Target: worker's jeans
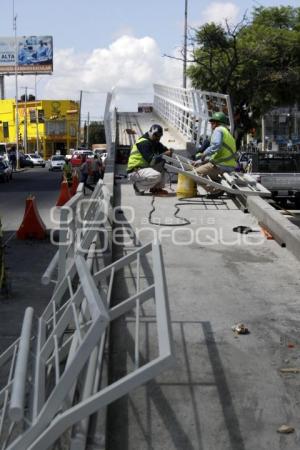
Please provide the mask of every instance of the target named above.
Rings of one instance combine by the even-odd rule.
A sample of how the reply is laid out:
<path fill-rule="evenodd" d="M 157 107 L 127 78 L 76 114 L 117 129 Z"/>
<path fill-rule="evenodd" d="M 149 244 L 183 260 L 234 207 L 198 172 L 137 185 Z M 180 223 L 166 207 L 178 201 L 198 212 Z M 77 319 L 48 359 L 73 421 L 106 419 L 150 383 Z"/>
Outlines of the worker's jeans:
<path fill-rule="evenodd" d="M 222 174 L 222 170 L 217 167 L 213 164 L 209 162 L 194 168 L 199 176 L 208 176 L 214 181 L 218 181 L 220 180 L 219 175 Z M 222 191 L 207 185 L 202 185 L 202 187 L 206 189 L 208 192 L 213 193 L 217 193 L 218 191 Z"/>
<path fill-rule="evenodd" d="M 152 188 L 159 189 L 164 187 L 165 183 L 165 173 L 163 168 L 161 164 L 156 164 L 153 168 L 149 168 L 139 169 L 135 171 L 128 174 L 128 178 L 131 182 L 136 184 L 136 186 L 140 191 L 144 191 Z"/>

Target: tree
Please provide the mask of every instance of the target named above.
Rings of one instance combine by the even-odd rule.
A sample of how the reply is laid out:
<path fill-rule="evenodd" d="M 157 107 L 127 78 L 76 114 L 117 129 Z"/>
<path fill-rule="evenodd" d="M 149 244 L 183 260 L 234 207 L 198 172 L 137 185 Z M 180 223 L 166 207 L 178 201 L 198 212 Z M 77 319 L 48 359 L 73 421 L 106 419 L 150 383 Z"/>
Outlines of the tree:
<path fill-rule="evenodd" d="M 89 144 L 91 145 L 97 143 L 104 143 L 106 142 L 105 138 L 105 134 L 104 123 L 99 121 L 92 121 L 89 125 Z"/>
<path fill-rule="evenodd" d="M 223 26 L 212 23 L 206 24 L 196 30 L 193 39 L 192 63 L 188 69 L 187 73 L 191 80 L 193 87 L 205 90 L 222 92 L 230 95 L 234 110 L 236 126 L 239 131 L 239 141 L 243 134 L 253 128 L 264 113 L 274 107 L 290 104 L 300 100 L 300 8 L 284 7 L 276 7 L 268 8 L 260 7 L 254 9 L 251 22 L 245 16 L 242 22 L 231 28 L 227 23 Z"/>
<path fill-rule="evenodd" d="M 30 101 L 35 101 L 35 96 L 31 94 L 27 95 L 27 96 L 24 94 L 20 96 L 20 100 L 21 102 Z"/>

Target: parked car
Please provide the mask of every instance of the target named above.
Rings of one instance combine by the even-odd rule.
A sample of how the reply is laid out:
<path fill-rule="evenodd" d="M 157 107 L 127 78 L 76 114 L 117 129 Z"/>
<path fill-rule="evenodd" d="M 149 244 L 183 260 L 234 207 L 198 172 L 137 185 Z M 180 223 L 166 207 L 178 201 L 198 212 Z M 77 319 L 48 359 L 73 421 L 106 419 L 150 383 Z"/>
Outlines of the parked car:
<path fill-rule="evenodd" d="M 4 182 L 9 182 L 12 178 L 12 169 L 8 163 L 4 160 L 2 159 L 0 162 L 0 180 Z"/>
<path fill-rule="evenodd" d="M 28 156 L 29 159 L 33 162 L 34 166 L 38 166 L 45 167 L 46 164 L 44 159 L 42 158 L 40 154 L 33 153 L 29 153 Z"/>
<path fill-rule="evenodd" d="M 93 158 L 94 156 L 94 155 L 93 151 L 89 150 L 75 150 L 73 153 L 71 158 L 70 161 L 73 167 L 74 166 L 80 166 L 82 163 L 83 156 L 87 157 L 88 158 Z"/>
<path fill-rule="evenodd" d="M 0 145 L 0 156 L 1 160 L 4 160 L 8 162 L 9 158 L 8 157 L 8 144 L 3 142 L 1 142 Z"/>
<path fill-rule="evenodd" d="M 21 152 L 19 152 L 19 164 L 20 168 L 29 167 L 33 168 L 34 166 L 34 165 L 33 161 L 29 158 L 28 154 L 25 154 Z"/>
<path fill-rule="evenodd" d="M 63 170 L 63 167 L 65 163 L 65 157 L 62 155 L 53 155 L 50 159 L 48 163 L 49 165 L 49 171 L 60 170 L 60 171 Z"/>

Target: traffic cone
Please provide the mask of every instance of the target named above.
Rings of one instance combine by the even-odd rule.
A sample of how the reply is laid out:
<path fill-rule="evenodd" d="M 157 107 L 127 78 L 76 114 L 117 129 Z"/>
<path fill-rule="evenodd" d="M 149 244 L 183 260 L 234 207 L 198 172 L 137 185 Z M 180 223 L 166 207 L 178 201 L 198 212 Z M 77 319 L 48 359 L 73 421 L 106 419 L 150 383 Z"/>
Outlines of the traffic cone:
<path fill-rule="evenodd" d="M 44 239 L 46 236 L 46 228 L 40 216 L 36 205 L 36 201 L 34 196 L 29 196 L 26 200 L 25 211 L 23 219 L 21 224 L 17 232 L 17 238 L 22 240 L 29 239 Z"/>
<path fill-rule="evenodd" d="M 57 201 L 56 206 L 62 206 L 67 202 L 70 200 L 71 196 L 68 186 L 67 180 L 66 182 L 65 180 L 61 182 L 61 185 L 59 197 Z"/>
<path fill-rule="evenodd" d="M 78 185 L 79 185 L 79 180 L 77 171 L 74 171 L 72 179 L 72 185 L 70 191 L 72 196 L 76 194 Z"/>

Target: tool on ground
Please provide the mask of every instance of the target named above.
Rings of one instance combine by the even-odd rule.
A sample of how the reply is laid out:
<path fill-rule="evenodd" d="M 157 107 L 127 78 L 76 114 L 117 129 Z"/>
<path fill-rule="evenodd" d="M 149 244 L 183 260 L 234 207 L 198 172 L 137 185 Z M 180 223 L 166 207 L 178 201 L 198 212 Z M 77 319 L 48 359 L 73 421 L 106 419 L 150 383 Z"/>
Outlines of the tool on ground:
<path fill-rule="evenodd" d="M 236 333 L 239 334 L 247 334 L 249 333 L 249 329 L 244 325 L 246 324 L 240 323 L 239 323 L 232 326 L 232 330 Z"/>

